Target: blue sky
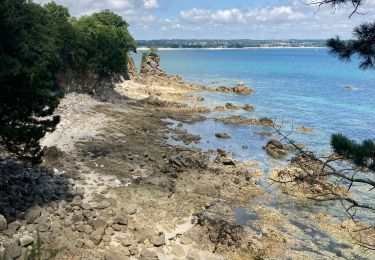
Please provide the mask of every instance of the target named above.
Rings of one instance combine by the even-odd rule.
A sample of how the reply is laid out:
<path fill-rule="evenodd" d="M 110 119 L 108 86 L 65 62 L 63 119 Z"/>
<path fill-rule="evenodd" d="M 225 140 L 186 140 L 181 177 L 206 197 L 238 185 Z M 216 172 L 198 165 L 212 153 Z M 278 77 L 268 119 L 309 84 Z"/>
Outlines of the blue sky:
<path fill-rule="evenodd" d="M 315 0 L 54 0 L 58 3 L 69 7 L 72 15 L 77 16 L 85 15 L 106 9 L 110 9 L 124 17 L 130 25 L 130 30 L 136 39 L 237 39 L 241 38 L 260 39 L 325 39 L 335 35 L 347 38 L 351 37 L 352 28 L 362 22 L 375 20 L 375 0 L 368 0 L 366 4 L 361 11 L 366 12 L 366 15 L 356 15 L 349 19 L 350 6 L 342 7 L 334 12 L 329 6 L 322 7 L 318 12 L 317 6 L 305 5 L 301 2 L 307 2 Z M 47 0 L 36 0 L 36 2 L 43 3 L 48 2 Z"/>

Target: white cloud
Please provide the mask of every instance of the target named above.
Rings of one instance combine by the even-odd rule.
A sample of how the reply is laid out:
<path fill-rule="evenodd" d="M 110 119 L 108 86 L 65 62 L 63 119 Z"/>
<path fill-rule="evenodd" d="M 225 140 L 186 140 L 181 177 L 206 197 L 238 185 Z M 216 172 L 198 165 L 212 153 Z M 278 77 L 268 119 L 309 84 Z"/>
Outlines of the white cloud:
<path fill-rule="evenodd" d="M 157 0 L 144 0 L 144 7 L 148 9 L 155 9 L 159 7 L 159 5 Z"/>
<path fill-rule="evenodd" d="M 194 8 L 190 10 L 180 12 L 181 18 L 188 22 L 198 22 L 219 23 L 247 23 L 255 21 L 287 21 L 298 20 L 302 19 L 306 16 L 302 13 L 293 9 L 293 7 L 289 6 L 281 6 L 279 7 L 267 7 L 259 8 L 252 10 L 242 10 L 235 8 L 231 9 L 219 10 L 214 11 L 206 9 L 200 9 Z"/>

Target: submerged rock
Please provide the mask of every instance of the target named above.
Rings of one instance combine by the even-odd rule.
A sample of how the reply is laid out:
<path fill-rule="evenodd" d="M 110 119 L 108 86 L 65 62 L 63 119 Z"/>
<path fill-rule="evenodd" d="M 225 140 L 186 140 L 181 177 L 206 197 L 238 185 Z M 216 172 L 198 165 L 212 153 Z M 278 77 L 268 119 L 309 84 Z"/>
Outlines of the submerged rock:
<path fill-rule="evenodd" d="M 243 95 L 250 94 L 254 94 L 255 92 L 255 90 L 254 90 L 250 88 L 249 88 L 247 84 L 243 82 L 238 82 L 233 88 L 233 92 L 237 94 Z"/>
<path fill-rule="evenodd" d="M 287 155 L 290 150 L 290 148 L 286 145 L 282 144 L 280 141 L 273 139 L 269 141 L 263 148 L 270 156 L 277 158 L 283 157 Z"/>
<path fill-rule="evenodd" d="M 215 136 L 220 139 L 227 139 L 231 138 L 228 134 L 224 133 L 216 133 Z"/>
<path fill-rule="evenodd" d="M 256 91 L 250 88 L 249 88 L 247 84 L 243 82 L 238 82 L 234 87 L 220 86 L 216 88 L 216 91 L 224 93 L 232 93 L 240 95 L 254 94 Z"/>

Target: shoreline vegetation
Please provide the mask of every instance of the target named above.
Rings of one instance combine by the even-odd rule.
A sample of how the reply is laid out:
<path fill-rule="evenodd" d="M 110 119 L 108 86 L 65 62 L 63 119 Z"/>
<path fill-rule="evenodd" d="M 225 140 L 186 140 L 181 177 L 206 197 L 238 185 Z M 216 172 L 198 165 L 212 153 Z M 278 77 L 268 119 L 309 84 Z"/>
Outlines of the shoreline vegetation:
<path fill-rule="evenodd" d="M 190 50 L 247 50 L 266 49 L 327 49 L 327 47 L 318 46 L 316 47 L 307 47 L 303 46 L 297 47 L 267 47 L 262 46 L 258 47 L 249 47 L 233 48 L 219 47 L 213 48 L 199 47 L 185 48 L 175 47 L 177 48 L 158 47 L 158 50 L 164 51 L 167 50 L 185 50 L 183 51 Z M 141 47 L 137 47 L 137 51 L 148 51 L 150 47 L 143 46 L 139 46 Z"/>

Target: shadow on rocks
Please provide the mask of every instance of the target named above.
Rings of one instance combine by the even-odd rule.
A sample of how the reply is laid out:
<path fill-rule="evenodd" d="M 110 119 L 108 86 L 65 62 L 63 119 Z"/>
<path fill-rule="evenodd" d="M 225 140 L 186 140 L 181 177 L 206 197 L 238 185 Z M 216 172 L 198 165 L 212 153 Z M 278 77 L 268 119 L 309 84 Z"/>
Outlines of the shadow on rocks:
<path fill-rule="evenodd" d="M 22 218 L 25 211 L 34 206 L 43 206 L 55 201 L 63 200 L 70 201 L 73 196 L 68 192 L 69 180 L 65 177 L 59 175 L 44 167 L 38 166 L 32 166 L 12 160 L 4 159 L 0 157 L 0 212 L 6 219 L 8 223 L 13 221 L 18 218 Z"/>

